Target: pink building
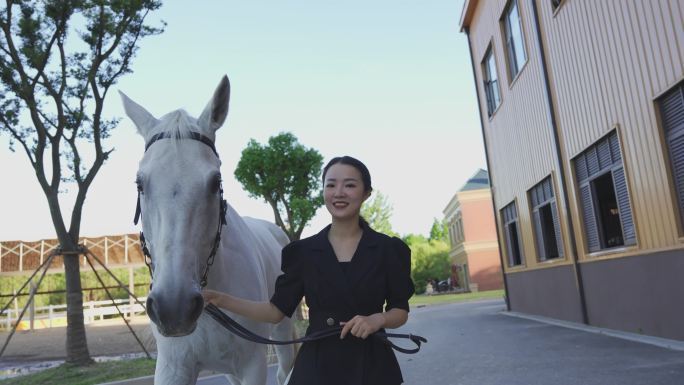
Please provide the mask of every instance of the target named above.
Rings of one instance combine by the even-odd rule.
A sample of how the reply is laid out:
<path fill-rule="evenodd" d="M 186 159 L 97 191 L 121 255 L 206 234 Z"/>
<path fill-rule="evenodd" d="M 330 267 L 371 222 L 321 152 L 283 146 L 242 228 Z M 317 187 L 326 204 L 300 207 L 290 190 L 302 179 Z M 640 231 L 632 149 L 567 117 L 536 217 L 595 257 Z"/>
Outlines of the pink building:
<path fill-rule="evenodd" d="M 503 289 L 503 283 L 500 259 L 489 179 L 487 171 L 480 168 L 453 197 L 443 212 L 449 228 L 450 248 L 450 256 L 452 260 L 452 276 L 456 278 L 456 286 L 469 291 L 481 291 Z"/>

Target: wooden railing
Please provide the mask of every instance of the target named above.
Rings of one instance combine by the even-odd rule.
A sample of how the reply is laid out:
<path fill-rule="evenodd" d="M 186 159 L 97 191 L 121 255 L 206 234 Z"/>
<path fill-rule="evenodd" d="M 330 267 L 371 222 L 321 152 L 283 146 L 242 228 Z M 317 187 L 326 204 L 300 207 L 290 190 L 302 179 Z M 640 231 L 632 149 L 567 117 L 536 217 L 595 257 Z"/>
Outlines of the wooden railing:
<path fill-rule="evenodd" d="M 0 276 L 6 275 L 21 274 L 32 272 L 40 266 L 43 262 L 60 244 L 56 239 L 30 242 L 22 241 L 10 241 L 0 242 Z M 115 236 L 108 236 L 93 238 L 83 237 L 79 239 L 80 243 L 102 259 L 105 265 L 114 267 L 137 266 L 144 264 L 144 258 L 141 252 L 138 234 L 126 234 Z M 62 258 L 55 258 L 51 264 L 49 270 L 63 270 L 63 263 Z M 87 266 L 84 256 L 80 261 L 83 267 Z"/>

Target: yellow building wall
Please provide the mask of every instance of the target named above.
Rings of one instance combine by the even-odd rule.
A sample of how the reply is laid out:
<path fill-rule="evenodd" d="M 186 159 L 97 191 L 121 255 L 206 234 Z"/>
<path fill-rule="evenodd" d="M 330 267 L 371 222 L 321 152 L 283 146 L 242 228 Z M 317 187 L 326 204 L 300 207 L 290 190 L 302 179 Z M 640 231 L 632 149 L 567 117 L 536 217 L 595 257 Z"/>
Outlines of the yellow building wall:
<path fill-rule="evenodd" d="M 592 1 L 566 0 L 555 13 L 549 1 L 537 0 L 551 83 L 556 85 L 553 92 L 566 170 L 572 170 L 571 159 L 612 130 L 617 129 L 620 140 L 637 236 L 637 247 L 600 252 L 586 256 L 582 224 L 575 222 L 580 257 L 593 260 L 640 253 L 644 250 L 677 248 L 682 245 L 670 170 L 662 137 L 662 130 L 658 123 L 658 107 L 654 99 L 684 79 L 684 0 L 636 1 Z M 573 173 L 569 174 L 567 183 L 573 217 L 580 219 Z"/>
<path fill-rule="evenodd" d="M 554 266 L 571 262 L 572 254 L 569 246 L 567 228 L 562 226 L 566 255 L 565 259 L 556 260 L 539 263 L 533 236 L 527 191 L 550 174 L 558 174 L 552 128 L 549 121 L 547 103 L 532 11 L 529 1 L 519 0 L 518 5 L 522 23 L 527 60 L 515 79 L 510 80 L 506 63 L 503 30 L 501 20 L 507 1 L 501 0 L 483 0 L 476 2 L 470 28 L 472 52 L 476 68 L 476 82 L 480 98 L 479 102 L 484 115 L 484 127 L 492 178 L 495 185 L 493 191 L 497 214 L 501 220 L 500 209 L 515 200 L 517 208 L 522 243 L 523 265 L 512 268 L 505 266 L 506 271 L 513 271 Z M 497 67 L 497 73 L 500 84 L 501 104 L 493 115 L 488 119 L 481 63 L 490 44 L 492 45 Z M 558 205 L 561 222 L 566 221 L 567 215 L 564 205 Z M 554 181 L 554 193 L 559 200 L 562 194 L 558 183 Z M 499 228 L 500 239 L 504 231 Z"/>

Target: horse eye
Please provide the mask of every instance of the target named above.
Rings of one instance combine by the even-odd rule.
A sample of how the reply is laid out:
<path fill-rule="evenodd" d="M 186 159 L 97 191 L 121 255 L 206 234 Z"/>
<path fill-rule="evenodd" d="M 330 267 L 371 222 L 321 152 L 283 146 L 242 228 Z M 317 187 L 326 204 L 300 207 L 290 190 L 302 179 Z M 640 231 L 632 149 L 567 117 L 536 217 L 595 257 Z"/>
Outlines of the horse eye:
<path fill-rule="evenodd" d="M 219 191 L 221 184 L 222 180 L 220 174 L 215 177 L 213 182 L 212 185 L 212 192 L 214 192 L 215 193 Z"/>

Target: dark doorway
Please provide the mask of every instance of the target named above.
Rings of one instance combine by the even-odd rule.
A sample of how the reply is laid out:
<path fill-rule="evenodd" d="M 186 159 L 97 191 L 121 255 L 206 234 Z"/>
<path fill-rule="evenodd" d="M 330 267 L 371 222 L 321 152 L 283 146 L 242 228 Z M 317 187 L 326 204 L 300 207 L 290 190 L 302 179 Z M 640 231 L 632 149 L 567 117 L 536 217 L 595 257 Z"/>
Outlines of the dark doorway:
<path fill-rule="evenodd" d="M 597 178 L 592 182 L 595 198 L 596 198 L 600 233 L 600 237 L 603 248 L 610 248 L 624 245 L 621 222 L 613 183 L 612 172 L 609 172 Z"/>
<path fill-rule="evenodd" d="M 556 239 L 556 231 L 552 213 L 551 204 L 546 204 L 538 209 L 541 224 L 543 243 L 546 259 L 553 259 L 559 257 L 558 247 Z"/>
<path fill-rule="evenodd" d="M 517 222 L 513 222 L 508 225 L 509 235 L 509 239 L 511 243 L 511 257 L 510 255 L 511 261 L 511 266 L 521 265 L 522 263 L 518 234 L 517 226 Z"/>

